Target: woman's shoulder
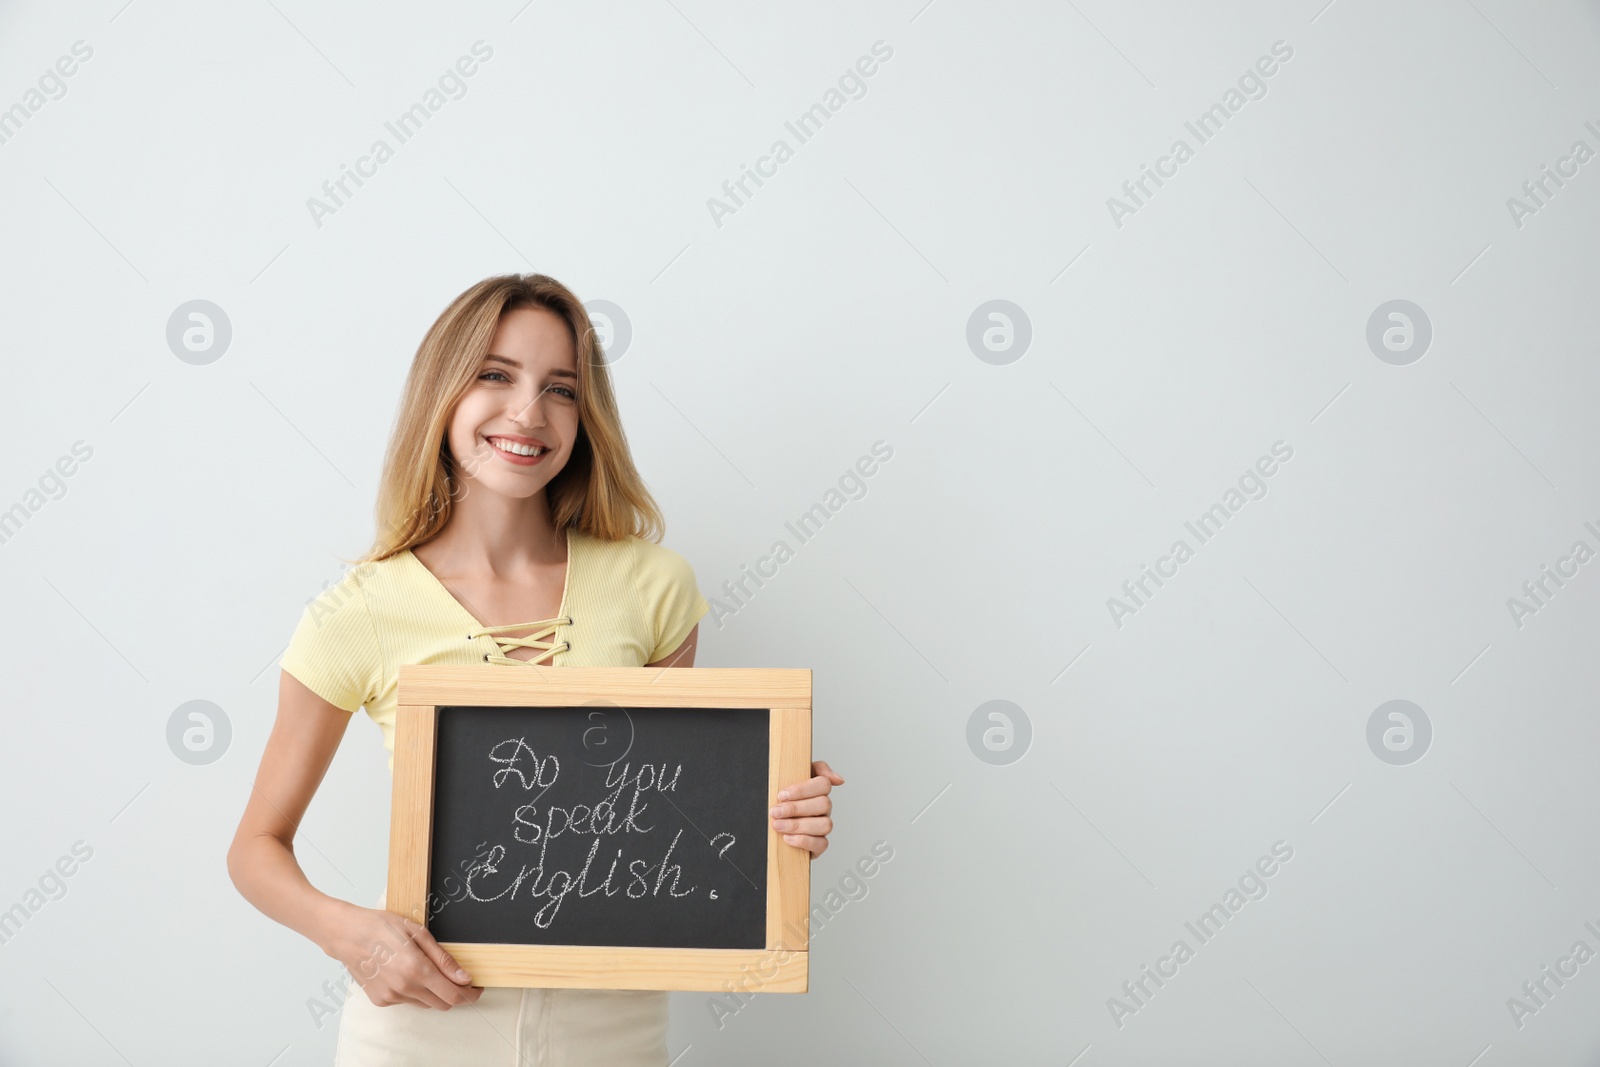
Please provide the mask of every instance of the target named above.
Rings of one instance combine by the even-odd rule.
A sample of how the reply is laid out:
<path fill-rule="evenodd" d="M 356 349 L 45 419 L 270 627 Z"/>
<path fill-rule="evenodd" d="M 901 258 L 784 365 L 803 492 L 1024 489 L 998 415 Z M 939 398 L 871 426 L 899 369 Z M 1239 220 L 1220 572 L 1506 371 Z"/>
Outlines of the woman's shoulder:
<path fill-rule="evenodd" d="M 686 574 L 692 579 L 692 566 L 683 554 L 665 545 L 631 534 L 614 541 L 603 540 L 585 534 L 592 552 L 629 563 L 637 576 L 644 577 L 662 576 L 669 577 L 680 577 Z"/>
<path fill-rule="evenodd" d="M 427 572 L 407 549 L 380 560 L 361 560 L 348 565 L 338 580 L 324 583 L 322 590 L 307 601 L 301 626 L 349 641 L 370 641 L 377 632 L 395 626 L 397 621 L 415 611 L 416 605 L 427 602 L 426 582 Z"/>
<path fill-rule="evenodd" d="M 280 660 L 281 667 L 335 706 L 352 711 L 375 696 L 382 668 L 382 656 L 369 596 L 375 584 L 387 581 L 401 564 L 392 563 L 395 557 L 382 561 L 362 561 L 350 566 L 340 578 L 328 584 L 308 602 Z"/>
<path fill-rule="evenodd" d="M 331 583 L 325 582 L 322 590 L 307 606 L 316 606 L 320 601 L 323 611 L 334 610 L 352 602 L 365 602 L 367 590 L 379 584 L 390 584 L 411 575 L 409 549 L 382 560 L 363 560 L 347 565 L 341 576 Z"/>
<path fill-rule="evenodd" d="M 635 537 L 630 546 L 635 556 L 634 576 L 635 586 L 650 621 L 651 633 L 647 662 L 658 662 L 676 650 L 698 622 L 711 609 L 699 589 L 693 566 L 683 554 L 663 544 Z"/>
<path fill-rule="evenodd" d="M 671 547 L 634 535 L 629 535 L 613 540 L 581 535 L 582 549 L 595 564 L 592 571 L 611 576 L 613 580 L 626 582 L 648 603 L 654 605 L 666 600 L 686 599 L 691 601 L 698 596 L 696 575 L 692 565 L 685 555 Z"/>

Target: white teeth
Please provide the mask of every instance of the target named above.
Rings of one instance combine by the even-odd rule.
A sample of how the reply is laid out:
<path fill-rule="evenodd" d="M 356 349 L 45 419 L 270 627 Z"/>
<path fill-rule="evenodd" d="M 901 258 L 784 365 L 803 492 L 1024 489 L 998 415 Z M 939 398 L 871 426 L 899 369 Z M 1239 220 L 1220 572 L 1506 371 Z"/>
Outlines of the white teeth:
<path fill-rule="evenodd" d="M 495 446 L 506 452 L 524 456 L 532 456 L 548 451 L 532 445 L 525 445 L 503 439 L 496 438 L 491 440 Z"/>

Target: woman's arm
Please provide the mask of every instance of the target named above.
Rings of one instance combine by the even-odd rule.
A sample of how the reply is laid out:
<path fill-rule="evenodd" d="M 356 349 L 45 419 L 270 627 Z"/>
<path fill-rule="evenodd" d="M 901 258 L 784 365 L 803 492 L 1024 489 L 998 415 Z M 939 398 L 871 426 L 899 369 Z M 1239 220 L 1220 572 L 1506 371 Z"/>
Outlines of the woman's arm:
<path fill-rule="evenodd" d="M 265 915 L 322 945 L 342 902 L 319 891 L 305 877 L 294 856 L 293 837 L 315 791 L 325 775 L 352 715 L 322 699 L 286 672 L 281 672 L 278 713 L 263 754 L 249 800 L 227 857 L 229 875 L 243 896 Z"/>
<path fill-rule="evenodd" d="M 461 984 L 470 980 L 420 925 L 384 911 L 362 907 L 318 891 L 305 876 L 294 855 L 293 840 L 302 817 L 330 765 L 352 714 L 326 701 L 289 674 L 280 671 L 279 707 L 244 813 L 226 858 L 230 877 L 242 895 L 265 915 L 307 937 L 327 954 L 344 964 L 376 1005 L 409 1002 L 440 1008 L 476 1000 L 482 989 Z"/>
<path fill-rule="evenodd" d="M 786 786 L 778 795 L 779 804 L 770 809 L 769 815 L 776 830 L 783 833 L 784 839 L 789 844 L 806 849 L 815 857 L 821 855 L 828 846 L 827 836 L 833 828 L 830 791 L 833 786 L 842 785 L 845 780 L 824 761 L 814 761 L 811 768 L 813 778 Z M 677 650 L 661 660 L 644 665 L 650 667 L 693 667 L 699 630 L 697 623 Z"/>

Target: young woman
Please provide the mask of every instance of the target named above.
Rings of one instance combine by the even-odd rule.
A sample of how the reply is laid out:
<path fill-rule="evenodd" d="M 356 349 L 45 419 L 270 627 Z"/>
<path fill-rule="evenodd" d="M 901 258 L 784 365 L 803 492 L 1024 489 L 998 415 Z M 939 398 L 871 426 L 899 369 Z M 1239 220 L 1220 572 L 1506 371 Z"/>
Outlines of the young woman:
<path fill-rule="evenodd" d="M 281 662 L 279 709 L 227 861 L 236 888 L 262 913 L 304 935 L 347 968 L 366 996 L 348 995 L 342 1010 L 336 1055 L 337 1067 L 561 1064 L 664 1067 L 668 995 L 661 991 L 477 988 L 424 927 L 395 914 L 331 897 L 312 887 L 296 862 L 292 840 L 354 711 L 363 706 L 381 729 L 392 772 L 398 665 L 434 663 L 521 665 L 691 667 L 701 618 L 709 610 L 685 558 L 659 544 L 663 521 L 630 456 L 603 356 L 584 306 L 566 287 L 544 275 L 491 277 L 463 292 L 435 321 L 415 355 L 383 471 L 374 549 L 304 612 Z M 830 790 L 844 779 L 819 760 L 810 779 L 786 786 L 770 817 L 785 841 L 820 856 L 832 828 Z"/>

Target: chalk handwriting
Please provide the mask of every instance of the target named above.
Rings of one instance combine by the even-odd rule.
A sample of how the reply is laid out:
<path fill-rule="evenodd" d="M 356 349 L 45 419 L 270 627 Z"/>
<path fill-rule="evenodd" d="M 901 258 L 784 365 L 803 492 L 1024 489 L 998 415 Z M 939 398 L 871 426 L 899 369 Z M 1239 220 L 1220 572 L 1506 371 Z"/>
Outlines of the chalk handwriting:
<path fill-rule="evenodd" d="M 608 898 L 620 893 L 631 899 L 691 896 L 698 886 L 681 886 L 685 874 L 680 864 L 672 862 L 684 830 L 678 829 L 658 859 L 625 858 L 625 848 L 612 848 L 613 857 L 596 861 L 604 837 L 614 835 L 651 835 L 657 823 L 647 820 L 648 796 L 675 793 L 683 771 L 683 765 L 619 762 L 606 767 L 603 795 L 591 803 L 541 804 L 540 797 L 560 779 L 560 763 L 554 755 L 539 756 L 522 737 L 510 737 L 494 745 L 487 755 L 495 789 L 512 780 L 524 790 L 541 789 L 540 795 L 514 809 L 509 829 L 515 842 L 535 848 L 538 854 L 508 862 L 506 845 L 481 842 L 475 859 L 463 862 L 463 899 L 484 902 L 518 899 L 519 890 L 531 902 L 543 901 L 533 919 L 540 929 L 550 928 L 569 893 L 581 898 L 602 894 Z M 568 835 L 593 837 L 581 867 L 575 871 L 547 862 L 550 843 Z M 722 832 L 709 839 L 710 846 L 722 858 L 735 843 L 734 834 Z"/>
<path fill-rule="evenodd" d="M 493 774 L 493 783 L 498 790 L 509 775 L 515 774 L 524 789 L 532 789 L 535 785 L 546 787 L 554 783 L 559 772 L 559 761 L 552 755 L 540 760 L 522 737 L 506 739 L 493 747 L 489 755 L 490 761 L 504 765 Z M 534 774 L 531 783 L 522 767 L 526 767 Z M 522 766 L 518 765 L 525 751 L 529 760 Z M 509 752 L 501 752 L 511 746 Z"/>

